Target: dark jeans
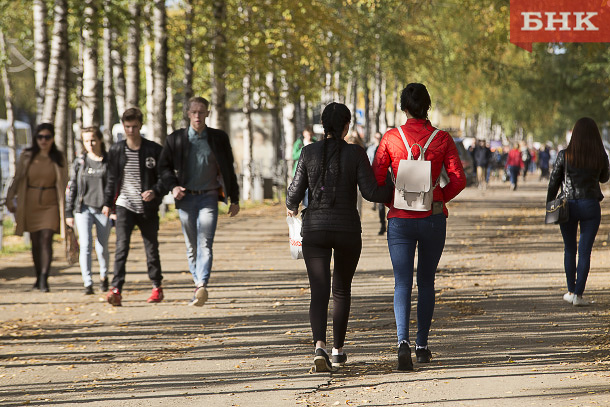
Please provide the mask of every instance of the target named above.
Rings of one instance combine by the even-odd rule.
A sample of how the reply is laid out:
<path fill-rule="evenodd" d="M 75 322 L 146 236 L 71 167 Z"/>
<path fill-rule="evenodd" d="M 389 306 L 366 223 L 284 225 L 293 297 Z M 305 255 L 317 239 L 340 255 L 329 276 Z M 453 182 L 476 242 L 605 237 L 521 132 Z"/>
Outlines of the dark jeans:
<path fill-rule="evenodd" d="M 512 184 L 516 187 L 517 185 L 520 171 L 520 167 L 518 166 L 509 166 L 508 169 L 509 170 L 510 182 Z"/>
<path fill-rule="evenodd" d="M 564 242 L 564 267 L 566 275 L 568 291 L 576 294 L 580 296 L 584 291 L 590 267 L 590 260 L 592 249 L 601 219 L 601 213 L 600 204 L 597 199 L 580 199 L 578 200 L 569 200 L 569 221 L 560 225 L 560 228 Z M 580 222 L 580 239 L 577 243 L 577 230 Z M 578 266 L 576 263 L 577 253 L 578 255 Z"/>
<path fill-rule="evenodd" d="M 335 349 L 343 347 L 345 339 L 350 310 L 351 296 L 351 284 L 360 256 L 362 245 L 361 234 L 356 232 L 315 231 L 304 233 L 302 245 L 304 258 L 310 283 L 311 297 L 309 313 L 314 343 L 318 341 L 326 341 L 327 317 L 329 300 L 331 289 L 331 275 L 330 264 L 334 248 L 334 271 L 332 275 L 333 313 L 333 341 Z"/>
<path fill-rule="evenodd" d="M 145 251 L 147 259 L 147 266 L 149 278 L 153 283 L 154 287 L 161 287 L 162 275 L 159 253 L 158 249 L 159 245 L 158 241 L 159 219 L 157 212 L 152 215 L 138 214 L 127 209 L 121 206 L 116 206 L 116 213 L 117 217 L 116 224 L 116 248 L 115 255 L 114 276 L 112 282 L 112 286 L 118 288 L 120 292 L 125 281 L 126 267 L 126 263 L 129 252 L 130 242 L 132 233 L 135 226 L 139 228 L 143 239 Z"/>
<path fill-rule="evenodd" d="M 435 273 L 443 251 L 446 237 L 446 219 L 444 214 L 437 214 L 424 218 L 411 219 L 399 218 L 389 218 L 388 223 L 387 240 L 395 278 L 394 309 L 396 322 L 398 342 L 409 341 L 409 327 L 414 268 L 415 251 L 417 246 L 418 252 L 417 277 L 418 294 L 417 309 L 417 321 L 418 327 L 416 345 L 423 346 L 428 345 L 428 339 L 435 303 Z"/>

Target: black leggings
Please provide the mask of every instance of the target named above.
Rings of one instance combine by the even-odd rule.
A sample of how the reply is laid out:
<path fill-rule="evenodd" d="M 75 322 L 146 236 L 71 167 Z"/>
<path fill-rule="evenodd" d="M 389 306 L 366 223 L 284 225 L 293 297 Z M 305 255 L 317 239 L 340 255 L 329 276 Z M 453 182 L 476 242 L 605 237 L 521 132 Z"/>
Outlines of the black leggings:
<path fill-rule="evenodd" d="M 311 299 L 309 313 L 314 343 L 318 341 L 326 342 L 327 317 L 329 300 L 331 288 L 331 274 L 330 267 L 332 252 L 334 248 L 334 271 L 332 275 L 333 315 L 333 340 L 335 348 L 341 348 L 344 344 L 349 316 L 351 297 L 351 284 L 360 256 L 362 245 L 361 234 L 356 232 L 315 231 L 304 233 L 302 245 L 304 258 L 310 283 Z"/>
<path fill-rule="evenodd" d="M 46 279 L 50 271 L 51 264 L 53 253 L 52 247 L 54 231 L 51 229 L 43 229 L 30 233 L 32 254 L 37 278 L 37 282 L 41 275 Z"/>

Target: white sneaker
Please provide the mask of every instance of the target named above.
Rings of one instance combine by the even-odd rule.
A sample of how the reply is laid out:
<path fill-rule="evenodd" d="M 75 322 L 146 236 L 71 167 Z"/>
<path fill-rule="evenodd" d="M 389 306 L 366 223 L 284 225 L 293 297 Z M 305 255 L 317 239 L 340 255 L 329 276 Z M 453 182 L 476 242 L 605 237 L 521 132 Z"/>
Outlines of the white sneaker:
<path fill-rule="evenodd" d="M 588 301 L 584 300 L 583 298 L 576 295 L 574 295 L 573 301 L 573 305 L 576 306 L 585 306 L 589 304 Z"/>
<path fill-rule="evenodd" d="M 572 304 L 574 301 L 575 295 L 573 293 L 567 292 L 563 297 L 564 301 L 565 301 Z"/>
<path fill-rule="evenodd" d="M 200 307 L 204 305 L 208 298 L 208 294 L 207 290 L 205 286 L 201 286 L 201 287 L 196 288 L 193 298 L 189 304 L 187 305 L 192 306 L 196 306 Z"/>

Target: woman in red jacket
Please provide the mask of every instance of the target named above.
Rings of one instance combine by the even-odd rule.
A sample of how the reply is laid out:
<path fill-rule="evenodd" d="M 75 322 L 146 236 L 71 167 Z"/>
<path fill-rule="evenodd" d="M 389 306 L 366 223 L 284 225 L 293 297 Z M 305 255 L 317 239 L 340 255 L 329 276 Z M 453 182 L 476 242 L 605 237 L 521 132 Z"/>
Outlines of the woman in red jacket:
<path fill-rule="evenodd" d="M 429 211 L 416 211 L 397 209 L 392 201 L 388 215 L 387 239 L 395 277 L 394 310 L 397 328 L 398 344 L 398 370 L 413 370 L 409 337 L 409 326 L 414 267 L 415 248 L 418 247 L 417 284 L 418 288 L 416 354 L 418 363 L 430 363 L 431 353 L 428 346 L 428 338 L 435 302 L 434 282 L 436 270 L 445 245 L 447 208 L 445 204 L 457 195 L 466 185 L 466 177 L 453 139 L 447 132 L 439 131 L 434 138 L 425 152 L 425 160 L 431 161 L 431 170 L 433 185 L 437 183 L 444 165 L 449 177 L 449 183 L 443 187 L 437 185 L 433 192 L 433 209 Z M 401 92 L 401 108 L 407 116 L 407 121 L 401 128 L 411 148 L 414 160 L 419 157 L 420 149 L 414 143 L 424 146 L 435 129 L 426 116 L 432 102 L 424 84 L 411 83 Z M 373 167 L 378 184 L 384 186 L 388 168 L 391 167 L 392 174 L 397 174 L 400 161 L 408 159 L 408 152 L 398 129 L 390 129 L 384 136 L 379 146 L 374 160 Z"/>

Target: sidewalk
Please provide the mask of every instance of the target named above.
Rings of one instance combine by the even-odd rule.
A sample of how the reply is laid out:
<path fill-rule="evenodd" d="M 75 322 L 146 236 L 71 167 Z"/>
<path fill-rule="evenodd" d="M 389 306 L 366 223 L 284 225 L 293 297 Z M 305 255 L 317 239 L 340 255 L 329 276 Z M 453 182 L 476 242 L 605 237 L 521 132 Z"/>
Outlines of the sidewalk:
<path fill-rule="evenodd" d="M 393 276 L 385 236 L 378 237 L 377 213 L 364 204 L 362 257 L 354 280 L 351 317 L 347 338 L 348 365 L 336 373 L 310 374 L 313 353 L 308 318 L 309 289 L 303 261 L 290 260 L 284 206 L 245 210 L 236 218 L 221 217 L 215 243 L 214 265 L 208 302 L 201 308 L 187 306 L 193 291 L 186 260 L 184 242 L 178 222 L 165 223 L 160 233 L 165 299 L 161 304 L 146 304 L 151 287 L 145 272 L 145 257 L 139 233 L 134 234 L 122 307 L 112 308 L 97 291 L 95 296 L 83 296 L 79 267 L 66 265 L 61 248 L 57 246 L 50 294 L 28 291 L 34 279 L 29 253 L 0 259 L 0 406 L 40 405 L 199 406 L 456 406 L 610 406 L 610 255 L 607 245 L 610 221 L 607 201 L 602 204 L 603 219 L 594 249 L 585 298 L 596 302 L 578 309 L 561 300 L 565 290 L 562 243 L 558 227 L 543 225 L 543 205 L 547 185 L 530 180 L 511 193 L 506 184 L 496 183 L 484 195 L 469 187 L 451 205 L 446 246 L 437 277 L 437 305 L 430 338 L 433 362 L 408 373 L 395 371 L 396 338 L 392 304 Z"/>

